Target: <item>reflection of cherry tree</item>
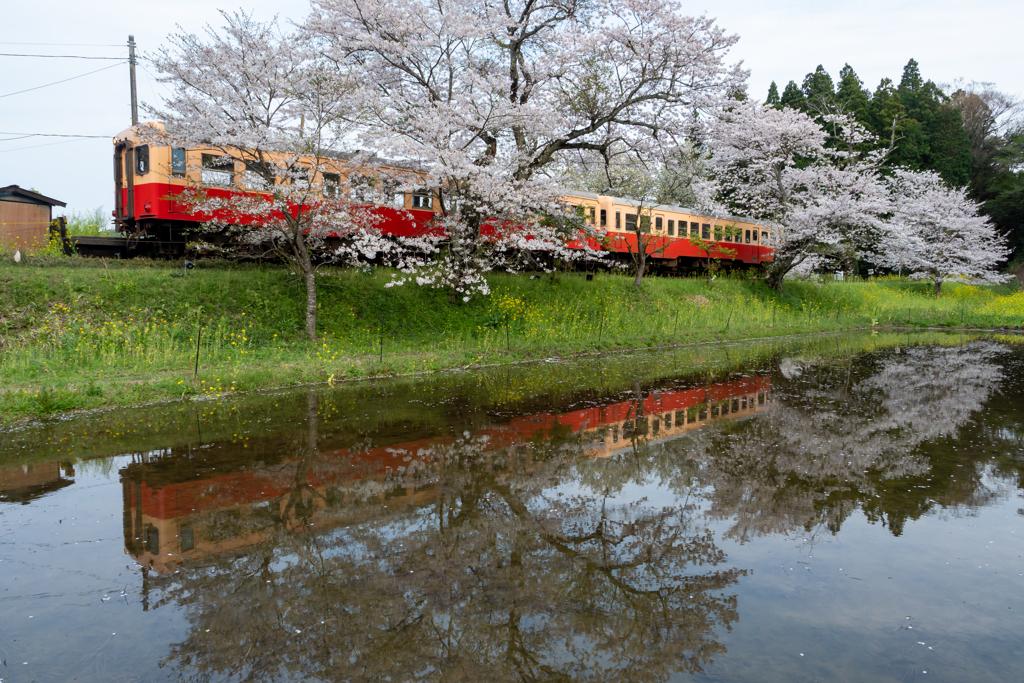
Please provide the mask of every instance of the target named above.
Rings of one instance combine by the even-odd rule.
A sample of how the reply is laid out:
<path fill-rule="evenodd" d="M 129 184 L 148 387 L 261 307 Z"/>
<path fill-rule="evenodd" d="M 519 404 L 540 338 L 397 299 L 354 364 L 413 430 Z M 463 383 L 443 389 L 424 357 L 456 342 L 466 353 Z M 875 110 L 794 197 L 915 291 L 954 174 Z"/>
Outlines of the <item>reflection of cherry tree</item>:
<path fill-rule="evenodd" d="M 487 438 L 466 436 L 404 453 L 406 466 L 385 477 L 358 479 L 323 494 L 325 508 L 309 520 L 308 533 L 280 530 L 263 542 L 235 554 L 212 557 L 205 564 L 185 567 L 167 584 L 164 600 L 186 604 L 193 629 L 166 660 L 191 681 L 234 677 L 244 680 L 541 680 L 628 681 L 664 680 L 676 672 L 695 672 L 725 650 L 713 634 L 737 620 L 735 597 L 722 594 L 744 572 L 715 568 L 726 560 L 708 531 L 696 526 L 682 504 L 656 507 L 643 500 L 628 501 L 578 483 L 576 469 L 591 466 L 570 443 L 496 448 Z"/>
<path fill-rule="evenodd" d="M 837 365 L 805 364 L 790 360 L 781 362 L 782 377 L 773 382 L 774 408 L 757 419 L 698 434 L 691 443 L 689 457 L 707 462 L 706 482 L 713 485 L 711 516 L 735 521 L 728 535 L 743 540 L 759 535 L 823 526 L 834 532 L 855 509 L 862 508 L 870 519 L 883 519 L 897 535 L 907 517 L 922 514 L 928 506 L 926 497 L 909 507 L 906 494 L 887 499 L 886 493 L 902 482 L 913 480 L 915 487 L 930 483 L 930 463 L 916 448 L 958 432 L 985 403 L 1001 381 L 1002 370 L 993 360 L 1005 348 L 986 341 L 954 347 L 910 347 Z"/>

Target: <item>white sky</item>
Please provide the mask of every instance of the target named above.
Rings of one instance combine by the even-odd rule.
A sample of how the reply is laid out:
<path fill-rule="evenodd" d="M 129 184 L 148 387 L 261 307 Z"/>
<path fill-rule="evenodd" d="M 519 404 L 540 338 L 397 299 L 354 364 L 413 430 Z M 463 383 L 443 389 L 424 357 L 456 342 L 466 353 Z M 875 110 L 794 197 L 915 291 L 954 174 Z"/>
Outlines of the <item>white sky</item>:
<path fill-rule="evenodd" d="M 783 88 L 790 78 L 799 82 L 820 63 L 836 78 L 844 63 L 849 62 L 872 90 L 884 76 L 897 80 L 910 57 L 919 61 L 924 77 L 944 84 L 960 79 L 990 81 L 1006 92 L 1024 96 L 1024 1 L 978 0 L 967 4 L 945 0 L 898 2 L 878 0 L 838 3 L 804 0 L 723 0 L 712 5 L 684 3 L 685 12 L 714 15 L 720 25 L 742 38 L 732 54 L 751 70 L 750 95 L 763 100 L 773 79 Z M 57 81 L 115 64 L 95 60 L 0 57 L 0 186 L 19 184 L 68 203 L 68 212 L 103 206 L 108 213 L 113 204 L 112 144 L 109 137 L 130 126 L 127 64 L 58 85 L 8 97 L 3 95 Z M 132 32 L 142 52 L 156 49 L 178 22 L 187 31 L 200 31 L 205 23 L 218 21 L 217 8 L 253 10 L 261 20 L 275 15 L 301 21 L 308 7 L 306 0 L 251 0 L 240 5 L 188 0 L 118 0 L 96 1 L 41 0 L 6 4 L 0 32 L 0 53 L 65 54 L 127 57 L 126 36 Z M 138 70 L 139 100 L 158 102 L 162 88 L 144 68 Z M 12 139 L 11 133 L 102 135 L 107 138 L 68 141 L 57 138 Z M 100 43 L 111 47 L 98 47 L 14 44 L 10 43 Z"/>

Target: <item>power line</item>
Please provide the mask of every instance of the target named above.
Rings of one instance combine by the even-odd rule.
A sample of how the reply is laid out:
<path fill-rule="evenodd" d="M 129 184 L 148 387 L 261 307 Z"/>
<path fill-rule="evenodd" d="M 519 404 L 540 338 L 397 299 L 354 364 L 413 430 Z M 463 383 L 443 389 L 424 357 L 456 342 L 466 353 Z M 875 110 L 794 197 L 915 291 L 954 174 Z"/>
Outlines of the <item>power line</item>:
<path fill-rule="evenodd" d="M 39 145 L 35 145 L 18 148 L 4 150 L 0 150 L 0 154 L 16 151 L 56 145 L 65 144 L 72 142 L 78 141 L 80 140 L 62 140 L 62 141 L 50 143 L 46 143 Z"/>
<path fill-rule="evenodd" d="M 110 135 L 83 135 L 61 134 L 27 133 L 4 132 L 0 132 L 0 135 L 12 135 L 18 137 L 4 138 L 0 139 L 0 142 L 9 141 L 34 137 L 48 137 L 71 138 L 110 138 Z"/>
<path fill-rule="evenodd" d="M 123 47 L 123 44 L 99 44 L 77 43 L 52 43 L 30 42 L 6 42 L 0 41 L 0 45 L 13 45 L 36 46 L 72 46 L 95 47 Z"/>
<path fill-rule="evenodd" d="M 96 60 L 123 60 L 123 57 L 86 56 L 80 55 L 54 55 L 32 54 L 0 53 L 0 56 L 9 57 L 21 57 L 44 58 L 70 58 Z"/>
<path fill-rule="evenodd" d="M 106 67 L 58 81 L 15 92 L 0 95 L 0 98 L 3 98 L 32 91 L 51 86 L 63 83 L 113 68 L 121 64 L 115 64 Z M 127 60 L 122 59 L 121 63 Z"/>

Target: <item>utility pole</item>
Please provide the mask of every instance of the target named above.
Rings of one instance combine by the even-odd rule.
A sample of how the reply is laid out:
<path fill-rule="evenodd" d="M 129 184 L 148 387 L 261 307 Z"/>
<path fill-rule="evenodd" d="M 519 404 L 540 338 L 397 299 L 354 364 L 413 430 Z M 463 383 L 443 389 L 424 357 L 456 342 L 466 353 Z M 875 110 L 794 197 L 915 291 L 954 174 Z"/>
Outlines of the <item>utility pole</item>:
<path fill-rule="evenodd" d="M 132 126 L 136 126 L 138 122 L 137 91 L 136 84 L 136 64 L 135 49 L 136 45 L 133 35 L 129 35 L 128 40 L 129 55 L 130 75 L 131 116 Z"/>

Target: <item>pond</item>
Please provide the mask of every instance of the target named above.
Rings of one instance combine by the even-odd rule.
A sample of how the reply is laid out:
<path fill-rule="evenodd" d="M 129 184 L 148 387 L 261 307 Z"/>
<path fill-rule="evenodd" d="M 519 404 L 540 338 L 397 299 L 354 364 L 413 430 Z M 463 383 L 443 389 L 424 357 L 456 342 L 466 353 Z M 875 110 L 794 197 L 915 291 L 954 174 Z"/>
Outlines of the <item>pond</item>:
<path fill-rule="evenodd" d="M 1021 338 L 886 333 L 811 337 L 682 348 L 259 394 L 95 413 L 0 431 L 0 681 L 23 681 L 914 681 L 1018 681 L 1024 648 L 1024 345 Z"/>

